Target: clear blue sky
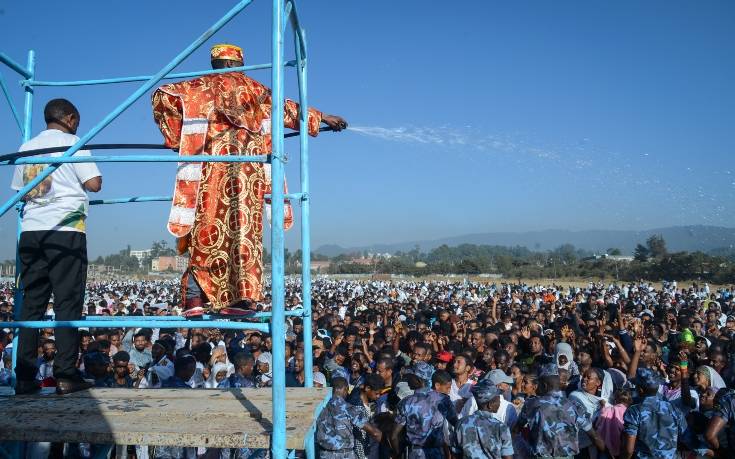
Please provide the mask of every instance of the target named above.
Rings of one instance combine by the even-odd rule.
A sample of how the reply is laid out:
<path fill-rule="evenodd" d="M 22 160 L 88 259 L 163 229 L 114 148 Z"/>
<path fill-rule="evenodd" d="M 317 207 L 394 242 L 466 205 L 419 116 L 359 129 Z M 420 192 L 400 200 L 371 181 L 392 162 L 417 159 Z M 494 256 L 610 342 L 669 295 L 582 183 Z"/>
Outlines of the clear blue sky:
<path fill-rule="evenodd" d="M 308 33 L 310 54 L 310 101 L 319 109 L 344 116 L 358 130 L 322 135 L 312 142 L 313 246 L 332 242 L 346 246 L 434 238 L 479 232 L 559 229 L 645 229 L 672 225 L 707 224 L 735 227 L 735 170 L 733 130 L 735 123 L 735 3 L 728 1 L 566 1 L 469 1 L 465 2 L 379 1 L 364 2 L 313 0 L 300 2 L 300 13 Z M 37 78 L 45 80 L 80 79 L 154 73 L 224 13 L 234 2 L 102 2 L 51 2 L 34 9 L 29 1 L 0 3 L 0 49 L 22 63 L 29 48 L 37 50 Z M 164 228 L 169 205 L 163 203 L 92 207 L 88 232 L 91 257 L 116 251 L 128 244 L 140 249 L 168 235 Z M 43 128 L 42 107 L 53 97 L 69 97 L 82 112 L 83 133 L 140 85 L 132 84 L 76 88 L 38 88 L 34 116 L 34 135 Z M 102 165 L 105 197 L 171 194 L 175 165 Z M 208 43 L 233 42 L 243 45 L 248 63 L 269 62 L 270 1 L 257 0 Z M 94 140 L 98 142 L 160 142 L 147 95 Z M 19 145 L 18 131 L 4 102 L 0 104 L 0 153 L 14 151 Z M 10 258 L 16 217 L 10 214 L 0 218 L 0 258 Z M 208 45 L 182 64 L 177 70 L 200 70 L 208 65 Z M 0 199 L 9 197 L 10 168 L 0 168 Z M 22 98 L 14 72 L 1 68 L 21 107 Z M 296 160 L 287 168 L 292 190 L 297 188 L 298 171 Z M 287 95 L 296 96 L 293 71 L 287 81 Z M 252 74 L 269 85 L 268 70 Z M 295 229 L 287 241 L 294 248 L 299 231 Z M 288 141 L 287 148 L 295 152 L 298 143 Z"/>

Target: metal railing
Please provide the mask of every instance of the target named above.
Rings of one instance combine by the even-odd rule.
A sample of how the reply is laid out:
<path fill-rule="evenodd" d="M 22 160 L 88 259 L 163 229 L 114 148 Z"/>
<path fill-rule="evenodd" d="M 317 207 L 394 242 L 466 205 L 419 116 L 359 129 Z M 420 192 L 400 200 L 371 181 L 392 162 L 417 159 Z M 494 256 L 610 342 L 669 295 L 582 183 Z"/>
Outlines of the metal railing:
<path fill-rule="evenodd" d="M 0 86 L 21 133 L 22 142 L 28 142 L 32 131 L 32 111 L 36 87 L 59 87 L 97 85 L 136 82 L 145 82 L 61 155 L 54 157 L 4 156 L 0 165 L 43 164 L 49 165 L 13 196 L 0 206 L 0 217 L 18 204 L 23 197 L 63 164 L 85 162 L 267 162 L 271 164 L 272 183 L 279 184 L 284 181 L 284 119 L 284 67 L 295 67 L 297 73 L 300 114 L 300 193 L 285 194 L 282 186 L 273 186 L 270 197 L 272 204 L 271 246 L 272 284 L 272 309 L 249 317 L 270 319 L 269 323 L 224 321 L 205 316 L 200 320 L 190 321 L 184 318 L 94 317 L 72 321 L 19 321 L 23 302 L 19 264 L 16 257 L 15 322 L 0 323 L 0 327 L 15 328 L 14 351 L 18 345 L 17 330 L 21 328 L 82 327 L 132 327 L 165 328 L 174 325 L 184 329 L 188 323 L 193 328 L 212 328 L 267 331 L 273 336 L 272 433 L 272 454 L 275 459 L 287 458 L 286 441 L 285 343 L 285 316 L 303 317 L 305 387 L 313 387 L 310 258 L 308 122 L 307 85 L 307 51 L 305 33 L 300 24 L 294 0 L 272 0 L 272 62 L 235 68 L 179 73 L 171 73 L 176 67 L 254 0 L 242 0 L 155 74 L 151 75 L 75 81 L 44 81 L 36 79 L 34 50 L 29 50 L 26 65 L 22 65 L 0 51 L 0 61 L 23 78 L 20 82 L 25 94 L 23 117 L 19 116 L 4 80 L 0 77 Z M 272 150 L 269 155 L 235 156 L 123 155 L 75 157 L 75 153 L 82 149 L 125 110 L 162 80 L 186 78 L 235 71 L 247 71 L 271 68 L 272 108 L 271 116 L 272 134 Z M 301 203 L 302 297 L 303 309 L 285 312 L 284 247 L 284 199 L 296 200 Z M 91 200 L 90 205 L 148 202 L 172 200 L 170 196 L 139 196 L 122 198 Z M 287 21 L 292 27 L 296 59 L 284 62 L 284 35 Z M 308 458 L 314 458 L 313 428 L 305 440 L 304 447 Z M 13 369 L 16 363 L 17 352 L 13 352 Z M 18 218 L 18 238 L 20 234 L 20 212 Z"/>

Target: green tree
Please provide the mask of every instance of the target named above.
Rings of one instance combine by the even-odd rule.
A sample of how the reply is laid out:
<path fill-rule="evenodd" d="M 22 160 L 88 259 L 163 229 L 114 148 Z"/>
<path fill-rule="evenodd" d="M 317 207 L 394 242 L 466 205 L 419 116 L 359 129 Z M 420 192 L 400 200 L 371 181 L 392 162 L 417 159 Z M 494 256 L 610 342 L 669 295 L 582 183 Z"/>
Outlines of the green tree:
<path fill-rule="evenodd" d="M 156 241 L 152 243 L 151 248 L 151 258 L 156 258 L 160 256 L 173 256 L 176 254 L 174 249 L 168 246 L 168 242 L 164 240 L 159 240 L 161 241 Z"/>
<path fill-rule="evenodd" d="M 411 260 L 415 262 L 419 260 L 420 256 L 420 246 L 416 244 L 412 250 L 408 252 L 408 256 L 409 256 Z"/>
<path fill-rule="evenodd" d="M 318 253 L 312 252 L 311 253 L 311 260 L 316 261 L 328 261 L 329 259 L 330 258 L 326 256 Z"/>
<path fill-rule="evenodd" d="M 478 274 L 481 272 L 480 267 L 475 261 L 471 260 L 463 260 L 456 265 L 456 274 Z"/>
<path fill-rule="evenodd" d="M 608 248 L 606 252 L 607 252 L 608 255 L 615 256 L 619 256 L 622 254 L 620 249 L 616 248 Z"/>
<path fill-rule="evenodd" d="M 560 260 L 564 264 L 574 264 L 577 260 L 577 255 L 575 246 L 571 244 L 564 244 L 556 248 L 552 253 L 554 259 Z"/>
<path fill-rule="evenodd" d="M 652 258 L 660 259 L 667 255 L 667 250 L 665 241 L 661 234 L 656 234 L 651 236 L 647 239 L 646 243 L 649 253 Z"/>
<path fill-rule="evenodd" d="M 645 262 L 648 260 L 650 252 L 648 248 L 645 246 L 641 244 L 637 244 L 637 245 L 634 251 L 634 259 L 637 261 L 641 262 Z"/>

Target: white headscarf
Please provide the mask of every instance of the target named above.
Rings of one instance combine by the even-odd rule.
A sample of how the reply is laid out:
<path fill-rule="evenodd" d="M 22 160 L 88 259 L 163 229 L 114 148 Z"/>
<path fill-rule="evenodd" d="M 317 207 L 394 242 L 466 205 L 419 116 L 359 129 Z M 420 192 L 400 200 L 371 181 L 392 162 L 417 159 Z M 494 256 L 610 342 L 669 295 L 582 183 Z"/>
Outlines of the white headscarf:
<path fill-rule="evenodd" d="M 610 405 L 614 389 L 612 378 L 608 371 L 595 369 L 592 369 L 597 372 L 599 377 L 600 371 L 603 375 L 599 396 L 595 394 L 590 394 L 583 390 L 578 390 L 571 393 L 569 397 L 580 403 L 585 410 L 587 415 L 593 423 L 597 419 L 602 407 L 599 401 L 603 400 Z M 589 446 L 592 442 L 585 432 L 579 432 L 579 444 L 580 448 Z"/>
<path fill-rule="evenodd" d="M 263 385 L 269 382 L 272 378 L 273 365 L 272 364 L 272 354 L 269 352 L 263 352 L 258 356 L 257 361 L 259 363 L 268 363 L 268 372 L 260 375 L 260 380 Z"/>
<path fill-rule="evenodd" d="M 603 370 L 604 377 L 602 382 L 600 398 L 605 400 L 609 404 L 613 404 L 614 382 L 611 374 L 608 370 Z"/>
<path fill-rule="evenodd" d="M 723 379 L 715 369 L 709 366 L 703 366 L 707 371 L 709 378 L 710 383 L 710 387 L 714 388 L 716 390 L 727 387 Z"/>
<path fill-rule="evenodd" d="M 614 389 L 612 378 L 609 372 L 604 370 L 592 369 L 595 371 L 603 374 L 602 383 L 599 396 L 595 394 L 590 394 L 583 390 L 574 391 L 570 396 L 580 401 L 590 416 L 595 415 L 600 409 L 600 401 L 603 400 L 607 403 L 612 403 L 612 397 Z"/>
<path fill-rule="evenodd" d="M 556 345 L 555 362 L 561 369 L 569 370 L 571 365 L 574 360 L 574 355 L 572 347 L 567 343 L 561 342 Z M 567 363 L 563 365 L 559 365 L 559 357 L 564 355 L 567 359 Z"/>
<path fill-rule="evenodd" d="M 219 384 L 216 379 L 216 375 L 221 372 L 226 372 L 226 377 L 229 376 L 228 365 L 224 363 L 219 362 L 214 365 L 206 382 L 205 383 L 205 388 L 217 388 Z"/>
<path fill-rule="evenodd" d="M 560 369 L 566 370 L 570 372 L 570 377 L 574 376 L 579 375 L 579 370 L 577 366 L 576 362 L 574 362 L 574 352 L 570 344 L 563 342 L 561 342 L 556 345 L 555 362 Z M 563 365 L 558 364 L 560 356 L 565 356 L 567 360 L 567 363 Z"/>
<path fill-rule="evenodd" d="M 611 368 L 605 371 L 609 373 L 611 377 L 613 384 L 613 388 L 622 388 L 627 381 L 627 375 L 620 370 L 616 368 Z"/>

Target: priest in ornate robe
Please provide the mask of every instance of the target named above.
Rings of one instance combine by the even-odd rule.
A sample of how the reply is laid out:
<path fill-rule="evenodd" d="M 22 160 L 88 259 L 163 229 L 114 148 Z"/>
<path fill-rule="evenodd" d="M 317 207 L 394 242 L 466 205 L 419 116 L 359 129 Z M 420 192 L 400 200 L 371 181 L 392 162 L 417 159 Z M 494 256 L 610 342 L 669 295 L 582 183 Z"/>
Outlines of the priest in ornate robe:
<path fill-rule="evenodd" d="M 189 265 L 182 278 L 182 298 L 186 315 L 198 315 L 208 309 L 225 313 L 252 301 L 260 301 L 263 296 L 262 236 L 265 195 L 271 193 L 270 165 L 261 163 L 180 163 L 177 171 L 173 200 L 168 222 L 168 231 L 176 237 L 179 253 L 189 252 Z M 161 86 L 154 93 L 152 99 L 154 118 L 164 137 L 166 146 L 178 150 L 180 155 L 258 155 L 271 153 L 271 92 L 267 87 L 238 71 L 204 76 L 195 79 Z M 215 45 L 210 52 L 214 69 L 241 67 L 244 61 L 241 48 L 231 45 Z M 315 137 L 322 122 L 337 132 L 347 127 L 345 119 L 308 109 L 308 132 Z M 286 99 L 284 113 L 284 126 L 295 130 L 299 128 L 299 105 Z M 285 210 L 285 229 L 293 225 L 293 215 L 290 203 Z"/>

